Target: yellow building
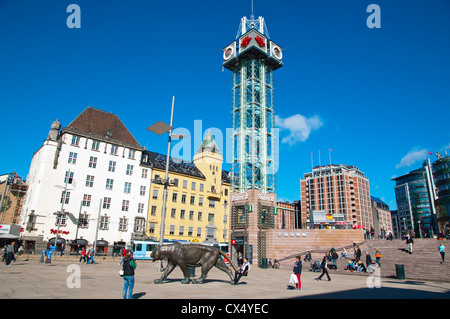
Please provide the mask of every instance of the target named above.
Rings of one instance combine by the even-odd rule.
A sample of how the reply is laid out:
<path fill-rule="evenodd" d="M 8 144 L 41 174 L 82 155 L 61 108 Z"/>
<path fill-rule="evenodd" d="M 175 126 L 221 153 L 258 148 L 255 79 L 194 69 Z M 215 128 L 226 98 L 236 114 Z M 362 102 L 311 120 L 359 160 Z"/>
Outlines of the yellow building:
<path fill-rule="evenodd" d="M 223 159 L 210 132 L 208 132 L 192 162 L 188 162 L 170 157 L 169 168 L 169 181 L 173 184 L 168 189 L 166 208 L 164 239 L 197 242 L 229 242 L 229 210 L 230 182 L 228 172 L 222 170 Z M 164 188 L 162 184 L 152 183 L 150 191 L 147 224 L 147 236 L 159 241 Z M 165 175 L 166 156 L 155 152 L 143 151 L 143 165 L 149 165 L 152 169 L 152 180 L 164 179 Z"/>

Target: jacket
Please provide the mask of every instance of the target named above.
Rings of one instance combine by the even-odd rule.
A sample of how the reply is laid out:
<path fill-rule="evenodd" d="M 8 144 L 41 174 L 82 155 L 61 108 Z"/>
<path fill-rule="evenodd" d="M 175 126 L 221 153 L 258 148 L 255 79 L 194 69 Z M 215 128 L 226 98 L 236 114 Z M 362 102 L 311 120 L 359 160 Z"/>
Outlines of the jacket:
<path fill-rule="evenodd" d="M 295 262 L 293 270 L 294 274 L 301 274 L 302 270 L 302 263 L 300 260 L 299 262 Z"/>
<path fill-rule="evenodd" d="M 372 259 L 371 255 L 366 255 L 366 264 L 368 265 L 372 264 Z"/>
<path fill-rule="evenodd" d="M 136 263 L 135 262 L 133 259 L 126 258 L 123 263 L 123 266 L 124 276 L 134 276 L 135 274 Z"/>

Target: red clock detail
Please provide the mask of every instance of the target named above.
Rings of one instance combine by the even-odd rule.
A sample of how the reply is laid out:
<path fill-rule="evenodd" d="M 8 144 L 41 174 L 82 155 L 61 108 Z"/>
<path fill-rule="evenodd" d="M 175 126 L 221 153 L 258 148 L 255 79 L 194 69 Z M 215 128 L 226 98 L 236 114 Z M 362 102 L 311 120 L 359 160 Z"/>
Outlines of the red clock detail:
<path fill-rule="evenodd" d="M 242 40 L 241 45 L 242 47 L 246 47 L 249 43 L 251 41 L 251 37 L 248 36 L 246 37 Z"/>
<path fill-rule="evenodd" d="M 262 47 L 265 45 L 264 39 L 259 36 L 255 36 L 257 37 L 255 39 L 259 46 Z"/>

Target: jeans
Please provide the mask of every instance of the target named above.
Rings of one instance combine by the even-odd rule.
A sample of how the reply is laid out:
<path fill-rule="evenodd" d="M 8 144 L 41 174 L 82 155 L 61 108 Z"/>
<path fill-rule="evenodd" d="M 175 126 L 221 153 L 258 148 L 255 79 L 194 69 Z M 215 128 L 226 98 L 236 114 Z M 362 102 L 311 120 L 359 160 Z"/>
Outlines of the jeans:
<path fill-rule="evenodd" d="M 133 290 L 134 286 L 135 279 L 134 276 L 123 276 L 124 282 L 123 295 L 123 299 L 127 299 L 127 289 L 128 291 L 128 299 L 132 299 Z"/>

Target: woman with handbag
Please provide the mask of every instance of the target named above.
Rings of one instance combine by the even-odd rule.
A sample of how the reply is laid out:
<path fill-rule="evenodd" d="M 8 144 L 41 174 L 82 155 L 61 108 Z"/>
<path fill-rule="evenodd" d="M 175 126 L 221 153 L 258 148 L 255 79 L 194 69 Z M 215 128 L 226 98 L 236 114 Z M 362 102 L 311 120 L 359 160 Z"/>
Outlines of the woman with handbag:
<path fill-rule="evenodd" d="M 301 288 L 301 281 L 302 263 L 301 258 L 300 256 L 296 256 L 296 261 L 294 265 L 293 271 L 297 278 L 296 289 L 296 290 L 300 290 Z"/>
<path fill-rule="evenodd" d="M 123 295 L 123 299 L 127 299 L 127 290 L 128 292 L 128 299 L 133 299 L 132 294 L 133 296 L 133 291 L 135 280 L 135 270 L 137 265 L 134 259 L 133 258 L 133 254 L 131 250 L 128 250 L 124 260 L 123 263 L 123 273 L 120 274 L 123 276 L 124 282 Z"/>

